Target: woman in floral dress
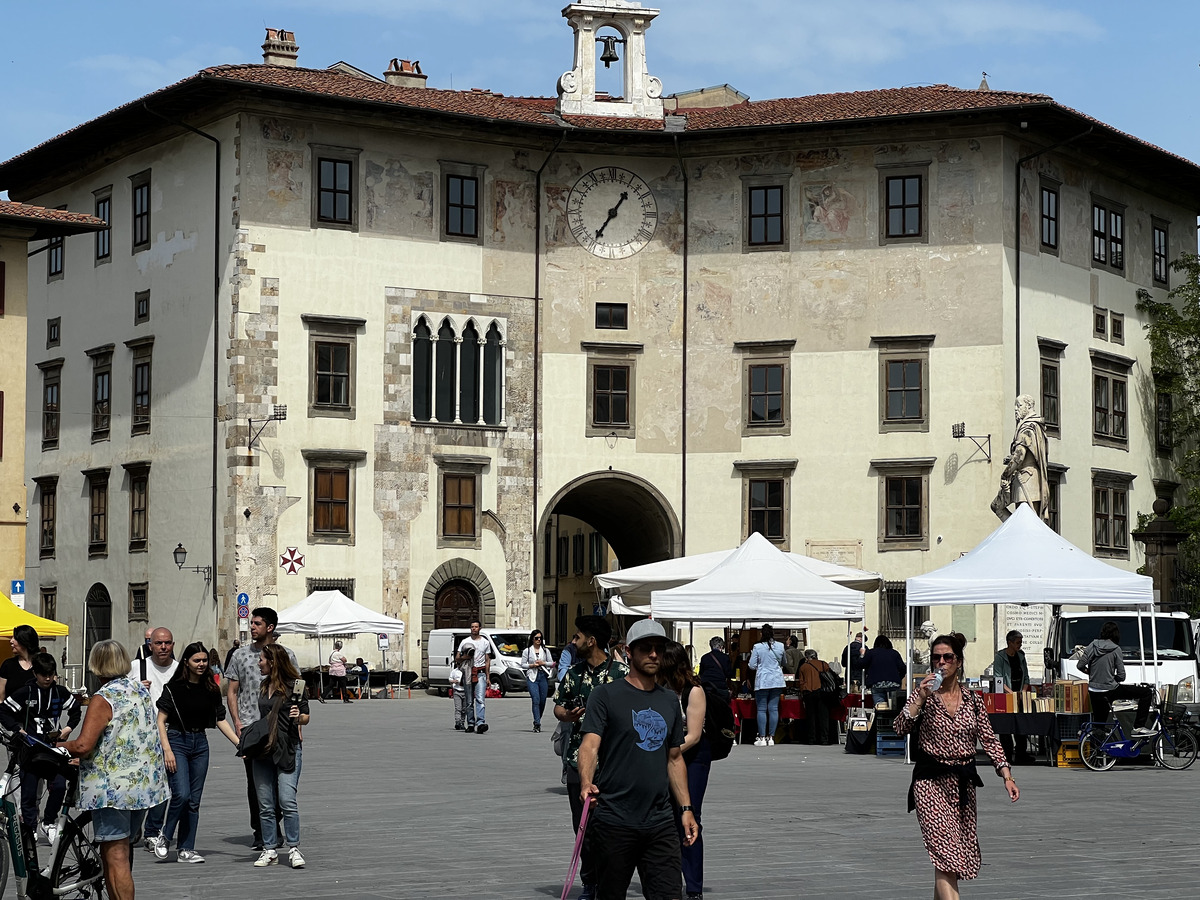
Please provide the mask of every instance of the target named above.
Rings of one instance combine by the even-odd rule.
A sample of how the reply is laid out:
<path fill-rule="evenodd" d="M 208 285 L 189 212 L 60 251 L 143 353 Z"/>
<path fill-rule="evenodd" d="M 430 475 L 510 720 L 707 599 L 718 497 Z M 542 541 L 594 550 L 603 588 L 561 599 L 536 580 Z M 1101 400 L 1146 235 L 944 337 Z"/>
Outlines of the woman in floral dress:
<path fill-rule="evenodd" d="M 975 767 L 976 744 L 982 744 L 1014 803 L 1019 799 L 1019 791 L 981 699 L 960 684 L 965 638 L 960 634 L 938 636 L 931 645 L 931 672 L 895 719 L 894 728 L 899 735 L 912 734 L 913 778 L 909 793 L 909 811 L 916 810 L 927 850 L 935 870 L 935 900 L 959 900 L 958 879 L 974 879 L 980 871 L 981 855 L 977 835 L 976 787 L 984 785 Z M 935 691 L 936 672 L 943 673 L 942 685 Z"/>
<path fill-rule="evenodd" d="M 89 654 L 88 667 L 103 683 L 90 700 L 78 737 L 62 745 L 80 760 L 78 808 L 91 811 L 95 839 L 99 844 L 108 896 L 114 900 L 134 900 L 131 860 L 131 846 L 139 837 L 147 811 L 168 799 L 168 783 L 155 713 L 147 687 L 129 676 L 131 661 L 125 648 L 117 641 L 107 640 L 96 643 Z"/>

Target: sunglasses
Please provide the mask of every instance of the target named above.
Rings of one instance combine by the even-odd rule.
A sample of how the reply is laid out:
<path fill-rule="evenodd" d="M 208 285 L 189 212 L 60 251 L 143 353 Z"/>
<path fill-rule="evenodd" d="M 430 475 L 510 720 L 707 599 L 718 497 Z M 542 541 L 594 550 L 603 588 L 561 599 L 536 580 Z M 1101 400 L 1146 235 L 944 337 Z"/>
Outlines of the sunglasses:
<path fill-rule="evenodd" d="M 932 663 L 943 662 L 941 661 L 950 662 L 956 661 L 957 657 L 954 653 L 944 654 L 931 653 L 930 658 Z"/>

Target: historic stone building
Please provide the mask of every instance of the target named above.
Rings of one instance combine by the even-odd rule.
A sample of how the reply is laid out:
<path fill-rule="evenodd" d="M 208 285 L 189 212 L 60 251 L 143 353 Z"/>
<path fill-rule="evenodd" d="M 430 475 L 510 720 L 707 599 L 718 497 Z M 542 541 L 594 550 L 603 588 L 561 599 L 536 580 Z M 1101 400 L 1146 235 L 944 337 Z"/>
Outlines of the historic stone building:
<path fill-rule="evenodd" d="M 1128 531 L 1173 476 L 1134 291 L 1166 295 L 1170 259 L 1194 247 L 1200 168 L 1038 95 L 941 85 L 751 102 L 731 87 L 667 94 L 652 73 L 654 9 L 603 1 L 567 7 L 575 54 L 554 99 L 429 89 L 418 66 L 396 59 L 379 79 L 346 65 L 304 69 L 291 33 L 269 31 L 262 64 L 213 67 L 90 122 L 0 166 L 0 187 L 44 206 L 110 204 L 111 258 L 70 246 L 60 280 L 30 273 L 30 410 L 60 383 L 63 426 L 53 446 L 34 411 L 28 418 L 28 479 L 57 479 L 60 538 L 55 554 L 29 569 L 30 583 L 57 583 L 59 615 L 75 625 L 108 600 L 114 636 L 135 639 L 142 614 L 187 636 L 233 638 L 237 592 L 282 608 L 329 584 L 407 621 L 406 666 L 416 668 L 428 629 L 472 617 L 566 639 L 593 567 L 731 547 L 756 529 L 783 547 L 878 570 L 891 582 L 944 565 L 984 537 L 1020 391 L 1038 397 L 1051 437 L 1054 524 L 1071 540 L 1125 567 L 1140 564 Z M 991 611 L 932 610 L 936 622 L 991 642 Z M 870 624 L 898 628 L 896 588 L 868 603 Z M 617 58 L 623 96 L 597 93 L 597 66 Z M 178 571 L 170 553 L 180 542 L 208 574 Z M 841 647 L 834 625 L 809 635 L 824 654 Z M 47 320 L 61 319 L 60 345 L 42 348 Z M 112 526 L 99 545 L 96 515 Z"/>

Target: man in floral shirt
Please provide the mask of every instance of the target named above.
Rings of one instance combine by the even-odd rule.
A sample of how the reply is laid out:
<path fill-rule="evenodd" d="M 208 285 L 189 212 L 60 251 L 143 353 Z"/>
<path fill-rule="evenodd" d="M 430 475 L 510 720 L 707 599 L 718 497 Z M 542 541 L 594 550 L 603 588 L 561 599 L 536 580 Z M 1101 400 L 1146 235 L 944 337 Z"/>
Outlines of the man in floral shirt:
<path fill-rule="evenodd" d="M 577 833 L 582 813 L 581 784 L 578 768 L 578 755 L 582 737 L 582 725 L 589 696 L 596 686 L 624 678 L 629 669 L 624 663 L 610 658 L 606 651 L 613 631 L 605 619 L 594 615 L 579 616 L 575 622 L 577 630 L 571 642 L 576 662 L 568 670 L 557 686 L 554 713 L 558 720 L 571 725 L 570 736 L 563 754 L 568 797 L 571 805 L 573 827 Z M 578 900 L 591 900 L 595 897 L 596 875 L 593 855 L 585 841 L 581 854 L 580 876 L 584 888 Z"/>

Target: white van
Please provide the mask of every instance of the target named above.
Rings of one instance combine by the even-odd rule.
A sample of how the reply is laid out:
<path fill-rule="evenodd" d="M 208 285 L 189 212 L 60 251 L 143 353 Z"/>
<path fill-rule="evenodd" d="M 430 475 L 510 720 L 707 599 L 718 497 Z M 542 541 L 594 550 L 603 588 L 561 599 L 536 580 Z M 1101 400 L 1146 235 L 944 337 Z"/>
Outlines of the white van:
<path fill-rule="evenodd" d="M 520 666 L 520 656 L 528 644 L 529 632 L 510 631 L 484 627 L 480 633 L 490 641 L 493 655 L 490 671 L 490 683 L 498 687 L 502 694 L 529 690 L 525 672 Z M 447 628 L 430 631 L 427 646 L 429 686 L 444 694 L 449 694 L 449 677 L 455 653 L 461 641 L 470 636 L 469 628 Z M 551 682 L 555 675 L 551 670 Z"/>
<path fill-rule="evenodd" d="M 1086 680 L 1072 657 L 1098 637 L 1102 625 L 1110 620 L 1116 622 L 1120 630 L 1120 643 L 1126 670 L 1126 684 L 1156 683 L 1150 615 L 1141 616 L 1142 639 L 1139 643 L 1137 613 L 1129 610 L 1077 612 L 1057 611 L 1050 624 L 1044 655 L 1047 681 L 1065 679 Z M 1197 690 L 1200 680 L 1192 622 L 1185 613 L 1159 613 L 1154 616 L 1154 625 L 1157 635 L 1157 681 L 1161 686 L 1177 685 L 1177 702 L 1185 704 L 1193 713 L 1199 709 Z M 1144 645 L 1145 659 L 1141 656 Z"/>

